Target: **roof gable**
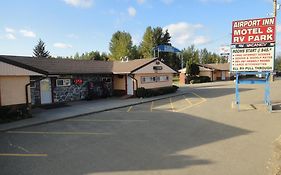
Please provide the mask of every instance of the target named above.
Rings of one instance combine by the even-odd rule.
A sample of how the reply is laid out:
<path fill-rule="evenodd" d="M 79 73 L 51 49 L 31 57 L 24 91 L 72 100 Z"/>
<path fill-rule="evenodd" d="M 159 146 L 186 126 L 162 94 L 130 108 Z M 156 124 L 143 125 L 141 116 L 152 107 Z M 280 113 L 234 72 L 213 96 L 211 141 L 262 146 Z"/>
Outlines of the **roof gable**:
<path fill-rule="evenodd" d="M 5 76 L 24 76 L 22 75 L 31 76 L 41 76 L 42 74 L 26 69 L 13 65 L 11 65 L 11 64 L 0 61 L 0 75 Z"/>
<path fill-rule="evenodd" d="M 143 66 L 137 69 L 132 71 L 132 73 L 136 74 L 139 73 L 177 73 L 177 72 L 162 62 L 157 59 L 154 60 Z M 159 68 L 159 70 L 155 70 L 158 68 Z"/>

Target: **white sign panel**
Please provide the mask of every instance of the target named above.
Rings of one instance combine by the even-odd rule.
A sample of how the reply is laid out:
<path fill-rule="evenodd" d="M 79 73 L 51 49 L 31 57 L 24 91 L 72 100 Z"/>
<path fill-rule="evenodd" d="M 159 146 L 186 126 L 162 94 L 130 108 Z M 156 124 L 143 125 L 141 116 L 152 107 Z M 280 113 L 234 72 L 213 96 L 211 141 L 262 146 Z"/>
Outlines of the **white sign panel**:
<path fill-rule="evenodd" d="M 274 54 L 274 47 L 258 47 L 256 48 L 233 48 L 232 51 L 232 58 L 231 71 L 239 72 L 240 71 L 259 71 L 257 72 L 264 71 L 273 71 L 274 65 L 273 66 Z"/>

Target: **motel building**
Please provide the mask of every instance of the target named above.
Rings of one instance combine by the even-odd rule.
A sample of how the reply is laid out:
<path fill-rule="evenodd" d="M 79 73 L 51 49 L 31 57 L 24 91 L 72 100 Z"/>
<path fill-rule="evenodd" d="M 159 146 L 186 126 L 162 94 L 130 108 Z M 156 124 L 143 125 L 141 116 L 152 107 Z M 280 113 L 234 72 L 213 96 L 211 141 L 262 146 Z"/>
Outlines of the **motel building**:
<path fill-rule="evenodd" d="M 19 106 L 25 106 L 29 105 L 36 106 L 82 100 L 88 100 L 117 95 L 120 96 L 125 95 L 134 96 L 137 89 L 142 87 L 147 89 L 151 89 L 172 86 L 172 76 L 177 72 L 156 58 L 150 59 L 138 59 L 130 61 L 106 61 L 84 60 L 42 58 L 0 55 L 0 107 Z"/>
<path fill-rule="evenodd" d="M 230 80 L 232 75 L 230 71 L 230 64 L 228 63 L 222 63 L 218 64 L 198 64 L 199 68 L 199 75 L 197 76 L 207 76 L 209 77 L 211 81 L 223 81 Z M 184 85 L 186 82 L 185 83 L 186 75 L 186 68 L 182 68 L 184 69 L 179 70 L 180 76 L 179 74 L 180 84 Z"/>

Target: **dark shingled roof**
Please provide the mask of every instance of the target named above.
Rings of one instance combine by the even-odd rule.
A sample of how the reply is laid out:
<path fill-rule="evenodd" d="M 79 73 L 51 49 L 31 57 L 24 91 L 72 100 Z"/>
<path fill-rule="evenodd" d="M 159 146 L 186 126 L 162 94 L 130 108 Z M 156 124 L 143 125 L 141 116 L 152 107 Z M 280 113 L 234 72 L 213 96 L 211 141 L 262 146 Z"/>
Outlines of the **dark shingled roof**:
<path fill-rule="evenodd" d="M 48 75 L 73 74 L 92 74 L 107 73 L 126 74 L 131 73 L 153 62 L 157 58 L 151 59 L 140 59 L 132 60 L 127 62 L 115 61 L 106 61 L 84 60 L 65 59 L 49 58 L 38 58 L 34 57 L 16 56 L 0 55 L 0 61 L 1 61 L 20 67 L 40 73 Z"/>
<path fill-rule="evenodd" d="M 106 61 L 84 60 L 63 59 L 49 58 L 37 58 L 33 57 L 15 56 L 0 55 L 0 61 L 1 61 L 34 71 L 44 74 L 48 74 L 52 75 L 57 74 L 85 74 L 106 73 L 112 73 L 113 64 L 114 63 L 110 61 Z"/>
<path fill-rule="evenodd" d="M 156 59 L 134 59 L 136 60 L 131 60 L 127 62 L 125 60 L 124 62 L 120 61 L 114 61 L 113 69 L 112 72 L 115 73 L 131 73 L 138 69 L 147 65 L 155 60 Z"/>
<path fill-rule="evenodd" d="M 219 63 L 217 64 L 199 64 L 203 67 L 217 70 L 225 71 L 229 71 L 230 67 L 230 63 Z"/>

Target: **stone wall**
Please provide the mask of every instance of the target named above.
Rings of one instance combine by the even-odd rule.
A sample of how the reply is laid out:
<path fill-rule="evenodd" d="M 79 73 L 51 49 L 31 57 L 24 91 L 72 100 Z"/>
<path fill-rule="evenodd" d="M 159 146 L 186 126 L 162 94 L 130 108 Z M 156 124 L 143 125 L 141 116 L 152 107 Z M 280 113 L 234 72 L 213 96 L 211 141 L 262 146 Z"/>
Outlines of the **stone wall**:
<path fill-rule="evenodd" d="M 54 87 L 53 92 L 53 99 L 55 103 L 62 102 L 66 102 L 73 101 L 82 100 L 86 98 L 88 92 L 87 88 L 79 85 L 72 84 L 71 86 L 63 87 Z"/>
<path fill-rule="evenodd" d="M 51 78 L 53 103 L 67 102 L 72 101 L 83 100 L 87 98 L 88 92 L 87 83 L 91 81 L 94 82 L 103 82 L 107 88 L 111 97 L 113 93 L 112 76 L 113 75 L 62 75 L 64 76 L 54 77 Z M 35 85 L 29 89 L 31 89 L 31 99 L 32 105 L 40 105 L 41 103 L 40 85 L 40 81 L 37 81 L 42 77 L 31 77 L 31 81 L 35 81 Z M 56 86 L 56 79 L 65 79 L 71 79 L 71 85 L 69 86 Z M 81 85 L 75 84 L 73 82 L 74 79 L 80 79 L 84 81 Z M 110 80 L 107 83 L 106 80 Z"/>

